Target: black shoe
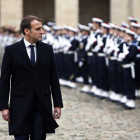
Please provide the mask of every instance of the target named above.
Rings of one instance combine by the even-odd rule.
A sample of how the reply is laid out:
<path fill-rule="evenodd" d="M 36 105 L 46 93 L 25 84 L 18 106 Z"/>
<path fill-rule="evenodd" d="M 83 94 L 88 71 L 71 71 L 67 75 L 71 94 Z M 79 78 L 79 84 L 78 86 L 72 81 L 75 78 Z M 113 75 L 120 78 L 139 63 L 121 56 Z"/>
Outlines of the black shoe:
<path fill-rule="evenodd" d="M 125 104 L 123 104 L 122 107 L 124 107 L 125 109 L 132 110 L 136 108 L 134 107 L 135 108 L 131 107 L 130 107 Z"/>
<path fill-rule="evenodd" d="M 112 103 L 112 98 L 111 100 L 108 96 L 106 99 L 107 101 L 111 101 Z"/>
<path fill-rule="evenodd" d="M 87 93 L 85 92 L 81 90 L 80 89 L 80 93 Z"/>
<path fill-rule="evenodd" d="M 119 101 L 115 103 L 118 105 L 123 105 L 125 104 Z"/>
<path fill-rule="evenodd" d="M 95 94 L 93 92 L 89 91 L 88 94 L 93 97 L 95 97 Z"/>
<path fill-rule="evenodd" d="M 100 96 L 97 98 L 101 99 L 101 100 L 106 98 L 107 97 Z"/>

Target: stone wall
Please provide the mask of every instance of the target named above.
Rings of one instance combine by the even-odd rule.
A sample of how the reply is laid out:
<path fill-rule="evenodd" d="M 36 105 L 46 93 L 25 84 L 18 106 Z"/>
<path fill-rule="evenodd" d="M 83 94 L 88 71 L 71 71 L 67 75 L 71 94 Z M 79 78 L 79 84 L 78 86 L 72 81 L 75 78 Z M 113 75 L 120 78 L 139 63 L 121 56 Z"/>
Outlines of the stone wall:
<path fill-rule="evenodd" d="M 48 21 L 54 21 L 56 20 L 57 25 L 61 25 L 65 24 L 73 26 L 77 25 L 78 21 L 79 22 L 83 24 L 86 24 L 91 21 L 92 17 L 98 17 L 102 18 L 105 22 L 109 21 L 117 24 L 121 24 L 121 20 L 122 21 L 128 22 L 128 16 L 134 16 L 138 18 L 139 21 L 140 19 L 140 0 L 40 0 L 42 1 L 36 0 L 1 0 L 1 14 L 0 25 L 11 25 L 17 27 L 15 28 L 19 28 L 19 26 L 20 22 L 23 17 L 31 14 L 34 15 L 39 16 L 45 23 Z"/>
<path fill-rule="evenodd" d="M 55 0 L 55 16 L 57 25 L 61 25 L 65 24 L 73 26 L 76 26 L 78 22 L 79 18 L 79 0 Z"/>
<path fill-rule="evenodd" d="M 21 0 L 1 0 L 1 23 L 2 27 L 4 25 L 11 25 L 16 27 L 19 28 L 20 22 L 23 16 L 23 1 Z"/>
<path fill-rule="evenodd" d="M 110 2 L 110 12 L 111 22 L 118 24 L 122 23 L 121 22 L 121 21 L 128 22 L 128 18 L 129 16 L 133 16 L 138 18 L 140 21 L 140 0 L 110 0 L 111 4 Z"/>

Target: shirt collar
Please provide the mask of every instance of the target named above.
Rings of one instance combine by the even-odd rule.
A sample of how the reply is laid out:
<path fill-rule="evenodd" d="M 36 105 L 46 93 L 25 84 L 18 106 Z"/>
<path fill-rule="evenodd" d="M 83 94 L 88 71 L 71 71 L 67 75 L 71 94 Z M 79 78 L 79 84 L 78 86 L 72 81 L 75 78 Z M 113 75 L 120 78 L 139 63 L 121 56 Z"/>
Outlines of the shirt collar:
<path fill-rule="evenodd" d="M 28 45 L 34 45 L 36 48 L 36 43 L 32 44 L 30 43 L 24 38 L 25 48 L 26 46 L 26 48 L 30 46 Z"/>

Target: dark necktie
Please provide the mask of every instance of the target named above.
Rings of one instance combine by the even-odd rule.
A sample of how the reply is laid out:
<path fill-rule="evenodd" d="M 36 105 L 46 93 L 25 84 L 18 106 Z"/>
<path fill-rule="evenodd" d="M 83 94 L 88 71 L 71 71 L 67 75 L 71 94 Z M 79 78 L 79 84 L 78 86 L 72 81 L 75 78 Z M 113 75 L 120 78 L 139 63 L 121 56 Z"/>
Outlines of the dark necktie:
<path fill-rule="evenodd" d="M 35 65 L 35 56 L 34 47 L 36 46 L 32 45 L 29 45 L 29 46 L 31 49 L 31 62 L 34 67 Z"/>

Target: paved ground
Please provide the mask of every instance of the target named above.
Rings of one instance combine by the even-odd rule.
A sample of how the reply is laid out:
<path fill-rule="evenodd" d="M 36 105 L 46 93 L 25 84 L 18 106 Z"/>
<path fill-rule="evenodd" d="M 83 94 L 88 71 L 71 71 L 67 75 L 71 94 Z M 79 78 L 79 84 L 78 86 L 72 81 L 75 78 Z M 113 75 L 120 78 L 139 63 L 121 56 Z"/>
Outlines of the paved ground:
<path fill-rule="evenodd" d="M 122 107 L 115 104 L 107 101 L 105 100 L 100 100 L 96 98 L 92 98 L 92 97 L 83 93 L 78 92 L 81 86 L 79 83 L 79 88 L 77 89 L 68 89 L 63 87 L 62 89 L 63 93 L 64 107 L 62 111 L 62 114 L 61 119 L 57 121 L 60 126 L 56 131 L 56 134 L 50 135 L 47 136 L 47 140 L 140 140 L 140 100 L 136 100 L 137 107 L 135 110 L 127 111 L 129 110 L 124 110 Z M 13 137 L 9 137 L 8 135 L 7 128 L 7 123 L 0 119 L 0 140 L 13 140 Z"/>

